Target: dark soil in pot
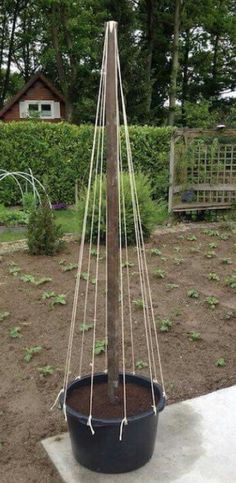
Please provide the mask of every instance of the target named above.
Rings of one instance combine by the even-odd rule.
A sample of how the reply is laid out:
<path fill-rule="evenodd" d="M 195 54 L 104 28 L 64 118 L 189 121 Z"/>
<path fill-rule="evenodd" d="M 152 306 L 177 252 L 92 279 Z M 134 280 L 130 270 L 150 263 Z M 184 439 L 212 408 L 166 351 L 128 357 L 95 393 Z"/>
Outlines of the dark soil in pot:
<path fill-rule="evenodd" d="M 110 400 L 107 393 L 107 383 L 102 382 L 94 386 L 93 401 L 93 418 L 100 418 L 110 419 L 115 418 L 123 418 L 124 405 L 123 398 L 123 383 L 120 383 L 117 396 L 119 397 L 115 404 L 111 404 Z M 127 417 L 137 415 L 150 409 L 152 405 L 152 398 L 150 388 L 143 386 L 139 386 L 133 383 L 126 383 Z M 90 390 L 90 386 L 87 385 L 76 389 L 68 396 L 67 403 L 69 407 L 83 414 L 88 415 L 89 413 Z M 159 403 L 156 397 L 156 405 Z"/>
<path fill-rule="evenodd" d="M 157 414 L 153 412 L 150 380 L 145 377 L 130 374 L 126 374 L 127 408 L 127 414 L 128 424 L 123 426 L 122 440 L 119 439 L 122 419 L 123 419 L 123 378 L 120 374 L 119 399 L 115 405 L 110 404 L 107 394 L 107 374 L 101 373 L 94 376 L 92 423 L 95 434 L 92 433 L 88 424 L 91 376 L 86 376 L 71 383 L 68 388 L 66 405 L 67 419 L 73 453 L 77 461 L 84 466 L 94 471 L 106 473 L 122 473 L 134 470 L 146 464 L 150 459 L 153 453 L 155 443 L 158 419 L 158 413 L 164 408 L 165 402 L 161 388 L 158 384 L 154 384 L 154 390 L 157 409 Z M 63 402 L 63 394 L 59 400 Z"/>

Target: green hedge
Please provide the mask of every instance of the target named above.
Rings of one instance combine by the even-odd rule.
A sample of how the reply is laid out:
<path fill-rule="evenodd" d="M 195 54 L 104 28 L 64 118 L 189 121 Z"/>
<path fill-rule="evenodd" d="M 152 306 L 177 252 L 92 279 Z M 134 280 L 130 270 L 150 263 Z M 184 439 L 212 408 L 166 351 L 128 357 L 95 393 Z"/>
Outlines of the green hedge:
<path fill-rule="evenodd" d="M 46 187 L 52 202 L 64 202 L 69 204 L 74 203 L 74 193 L 75 179 L 79 179 L 79 186 L 83 187 L 87 182 L 93 135 L 93 126 L 85 125 L 79 127 L 65 123 L 52 123 L 33 121 L 0 123 L 0 168 L 12 171 L 27 171 L 30 167 L 33 173 Z M 160 128 L 144 126 L 131 126 L 129 131 L 135 168 L 142 171 L 149 176 L 152 186 L 155 198 L 166 197 L 168 184 L 168 174 L 169 166 L 168 157 L 171 128 Z M 13 204 L 20 202 L 20 192 L 14 182 L 9 178 L 0 182 L 0 203 Z M 125 153 L 124 155 L 124 167 L 125 165 Z"/>

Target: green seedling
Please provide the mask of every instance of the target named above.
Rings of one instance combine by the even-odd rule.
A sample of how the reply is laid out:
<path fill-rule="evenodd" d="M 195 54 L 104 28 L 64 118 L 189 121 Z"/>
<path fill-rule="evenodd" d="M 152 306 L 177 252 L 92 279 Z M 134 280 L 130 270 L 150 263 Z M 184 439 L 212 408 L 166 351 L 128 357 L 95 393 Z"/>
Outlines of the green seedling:
<path fill-rule="evenodd" d="M 179 265 L 183 263 L 184 261 L 184 259 L 180 257 L 175 257 L 174 259 L 174 263 L 177 265 Z"/>
<path fill-rule="evenodd" d="M 148 367 L 148 363 L 147 363 L 142 360 L 140 360 L 136 362 L 136 368 L 138 369 L 142 369 Z"/>
<path fill-rule="evenodd" d="M 172 313 L 172 316 L 175 317 L 179 317 L 182 313 L 182 312 L 179 307 L 175 308 L 174 308 L 171 313 Z"/>
<path fill-rule="evenodd" d="M 31 347 L 23 349 L 25 350 L 24 361 L 28 363 L 29 362 L 30 362 L 34 355 L 38 353 L 42 350 L 42 347 L 40 346 L 33 346 Z"/>
<path fill-rule="evenodd" d="M 185 239 L 185 236 L 181 234 L 177 236 L 178 239 L 183 240 Z"/>
<path fill-rule="evenodd" d="M 158 249 L 158 248 L 154 248 L 150 250 L 151 255 L 154 256 L 161 256 L 162 254 L 161 250 Z"/>
<path fill-rule="evenodd" d="M 217 297 L 213 296 L 208 296 L 206 299 L 206 303 L 213 309 L 217 308 L 216 307 L 219 303 L 219 301 Z"/>
<path fill-rule="evenodd" d="M 164 270 L 160 269 L 157 269 L 153 271 L 153 275 L 157 278 L 161 279 L 165 278 L 166 272 Z"/>
<path fill-rule="evenodd" d="M 63 266 L 62 271 L 64 272 L 71 271 L 77 268 L 78 268 L 78 264 L 74 263 L 70 263 L 68 264 Z"/>
<path fill-rule="evenodd" d="M 25 274 L 21 276 L 20 279 L 22 281 L 26 283 L 34 283 L 35 279 L 34 276 L 33 276 L 29 274 Z"/>
<path fill-rule="evenodd" d="M 232 288 L 232 289 L 236 289 L 236 274 L 231 274 L 233 275 L 228 276 L 225 280 L 226 285 Z"/>
<path fill-rule="evenodd" d="M 59 265 L 64 265 L 66 263 L 66 259 L 62 259 L 59 261 Z"/>
<path fill-rule="evenodd" d="M 62 294 L 58 294 L 54 296 L 51 302 L 52 307 L 53 307 L 58 304 L 59 305 L 64 305 L 66 304 L 66 300 L 65 299 L 66 295 Z"/>
<path fill-rule="evenodd" d="M 107 345 L 107 342 L 104 340 L 97 340 L 95 344 L 94 354 L 97 355 L 101 355 L 99 354 L 104 353 Z"/>
<path fill-rule="evenodd" d="M 205 257 L 210 259 L 215 257 L 216 255 L 217 254 L 213 251 L 210 251 L 206 252 L 204 256 L 205 256 Z"/>
<path fill-rule="evenodd" d="M 89 274 L 87 272 L 83 272 L 80 274 L 80 278 L 83 280 L 87 281 L 89 277 Z"/>
<path fill-rule="evenodd" d="M 209 236 L 219 236 L 219 232 L 217 230 L 209 229 L 205 229 L 204 228 L 203 233 Z"/>
<path fill-rule="evenodd" d="M 225 360 L 224 358 L 220 358 L 215 361 L 215 366 L 218 367 L 225 367 L 226 363 L 225 364 Z"/>
<path fill-rule="evenodd" d="M 195 289 L 189 289 L 187 293 L 188 297 L 196 299 L 200 298 L 199 297 L 199 292 Z"/>
<path fill-rule="evenodd" d="M 196 241 L 197 239 L 197 237 L 193 234 L 189 234 L 191 235 L 188 235 L 186 239 L 189 241 Z"/>
<path fill-rule="evenodd" d="M 216 246 L 218 246 L 216 242 L 212 242 L 208 244 L 208 245 L 210 249 L 214 249 L 218 247 Z"/>
<path fill-rule="evenodd" d="M 52 278 L 48 277 L 41 277 L 43 278 L 35 279 L 33 283 L 37 286 L 42 285 L 44 284 L 52 281 Z"/>
<path fill-rule="evenodd" d="M 168 319 L 162 319 L 159 324 L 160 326 L 160 331 L 163 332 L 167 332 L 171 329 L 172 325 L 172 321 L 171 321 Z"/>
<path fill-rule="evenodd" d="M 236 314 L 232 311 L 227 311 L 226 313 L 225 311 L 224 317 L 223 315 L 224 320 L 228 320 L 232 319 L 235 315 Z"/>
<path fill-rule="evenodd" d="M 172 283 L 168 283 L 170 284 L 166 284 L 166 287 L 168 291 L 170 291 L 174 289 L 179 288 L 179 285 Z"/>
<path fill-rule="evenodd" d="M 199 253 L 201 249 L 197 246 L 198 247 L 190 247 L 190 252 L 193 253 Z"/>
<path fill-rule="evenodd" d="M 10 315 L 10 312 L 5 311 L 1 311 L 3 312 L 0 312 L 0 322 L 1 322 Z"/>
<path fill-rule="evenodd" d="M 209 280 L 214 281 L 219 281 L 220 279 L 220 277 L 214 272 L 210 272 L 207 277 Z"/>
<path fill-rule="evenodd" d="M 83 323 L 85 324 L 81 324 L 80 327 L 80 331 L 83 332 L 88 331 L 94 327 L 94 324 L 89 324 Z"/>
<path fill-rule="evenodd" d="M 127 261 L 122 264 L 122 268 L 130 268 L 134 266 L 134 263 Z"/>
<path fill-rule="evenodd" d="M 13 338 L 21 338 L 22 336 L 21 332 L 21 328 L 19 327 L 15 327 L 17 326 L 13 327 L 10 330 L 10 337 Z"/>
<path fill-rule="evenodd" d="M 42 295 L 42 299 L 45 300 L 56 296 L 56 293 L 53 291 L 44 291 Z"/>
<path fill-rule="evenodd" d="M 192 341 L 197 341 L 201 340 L 201 336 L 200 332 L 191 331 L 189 335 L 190 335 L 189 338 Z"/>
<path fill-rule="evenodd" d="M 96 257 L 98 256 L 98 253 L 96 249 L 94 247 L 90 252 L 91 256 Z M 99 260 L 102 260 L 104 258 L 99 252 Z"/>
<path fill-rule="evenodd" d="M 220 235 L 219 233 L 219 238 L 222 240 L 228 240 L 231 236 L 231 234 L 227 233 L 221 233 Z"/>
<path fill-rule="evenodd" d="M 174 248 L 174 252 L 175 250 L 178 254 L 181 250 L 181 248 L 179 246 L 175 246 Z"/>
<path fill-rule="evenodd" d="M 43 377 L 47 377 L 48 375 L 52 375 L 54 372 L 54 368 L 52 366 L 48 365 L 41 367 L 38 368 L 38 370 Z"/>
<path fill-rule="evenodd" d="M 134 299 L 133 301 L 133 305 L 138 309 L 142 309 L 144 308 L 144 304 L 143 299 L 139 298 L 140 299 Z"/>
<path fill-rule="evenodd" d="M 10 267 L 9 268 L 9 273 L 13 275 L 13 276 L 17 276 L 18 274 L 21 270 L 21 268 L 15 264 L 12 263 Z"/>
<path fill-rule="evenodd" d="M 96 278 L 92 278 L 91 280 L 91 284 L 96 285 L 97 279 Z"/>
<path fill-rule="evenodd" d="M 30 274 L 24 274 L 20 277 L 20 281 L 21 280 L 26 283 L 31 283 L 37 286 L 47 283 L 52 281 L 52 278 L 48 277 L 44 277 L 37 279 L 32 275 Z"/>
<path fill-rule="evenodd" d="M 231 259 L 226 257 L 226 258 L 221 259 L 221 263 L 227 265 L 228 265 L 232 264 L 232 260 Z"/>

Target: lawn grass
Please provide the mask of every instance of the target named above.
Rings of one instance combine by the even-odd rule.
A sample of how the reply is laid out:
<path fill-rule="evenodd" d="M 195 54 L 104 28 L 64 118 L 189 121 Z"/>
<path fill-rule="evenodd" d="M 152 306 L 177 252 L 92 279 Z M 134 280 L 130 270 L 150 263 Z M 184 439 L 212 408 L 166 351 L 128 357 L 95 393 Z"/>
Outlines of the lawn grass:
<path fill-rule="evenodd" d="M 68 209 L 66 210 L 59 210 L 54 212 L 56 221 L 56 223 L 61 225 L 64 233 L 73 233 L 78 234 L 78 215 L 76 209 Z M 26 237 L 26 229 L 18 232 L 14 232 L 10 227 L 7 231 L 0 233 L 0 242 L 8 242 L 23 239 Z M 157 204 L 156 219 L 156 224 L 160 225 L 167 221 L 168 215 L 167 205 L 165 202 Z"/>
<path fill-rule="evenodd" d="M 77 213 L 76 210 L 70 209 L 66 210 L 54 211 L 56 223 L 61 225 L 64 233 L 78 233 Z M 26 238 L 26 229 L 15 232 L 13 229 L 9 228 L 8 230 L 0 233 L 0 242 L 7 242 L 14 241 Z"/>
<path fill-rule="evenodd" d="M 61 224 L 63 229 L 64 233 L 78 233 L 78 215 L 76 210 L 72 209 L 68 209 L 66 210 L 61 210 L 55 211 L 55 215 L 56 221 L 57 224 Z"/>

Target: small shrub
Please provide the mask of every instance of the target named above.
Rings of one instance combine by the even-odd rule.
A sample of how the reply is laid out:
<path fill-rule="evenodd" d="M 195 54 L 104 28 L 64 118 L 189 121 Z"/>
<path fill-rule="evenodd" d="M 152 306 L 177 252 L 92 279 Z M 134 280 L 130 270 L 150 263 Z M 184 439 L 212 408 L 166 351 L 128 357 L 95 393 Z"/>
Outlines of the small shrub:
<path fill-rule="evenodd" d="M 27 241 L 30 254 L 35 255 L 52 255 L 56 253 L 61 248 L 62 244 L 62 239 L 61 241 L 62 234 L 61 227 L 56 225 L 53 215 L 52 211 L 49 207 L 47 202 L 44 200 L 41 206 L 31 212 L 29 220 L 27 235 Z"/>
<path fill-rule="evenodd" d="M 224 367 L 226 365 L 225 360 L 224 358 L 220 358 L 215 361 L 215 366 L 218 367 Z"/>
<path fill-rule="evenodd" d="M 157 269 L 153 271 L 153 275 L 157 278 L 163 279 L 164 277 L 165 279 L 166 272 L 164 270 L 160 269 Z"/>
<path fill-rule="evenodd" d="M 23 349 L 25 350 L 24 361 L 28 363 L 29 362 L 30 362 L 34 355 L 35 354 L 39 353 L 42 349 L 42 347 L 40 346 L 33 346 L 31 347 Z"/>
<path fill-rule="evenodd" d="M 198 341 L 201 340 L 201 336 L 200 332 L 192 331 L 191 331 L 189 335 L 189 339 L 194 342 L 194 341 Z"/>
<path fill-rule="evenodd" d="M 145 368 L 148 367 L 148 363 L 147 363 L 142 360 L 140 360 L 136 362 L 136 368 L 139 369 Z"/>
<path fill-rule="evenodd" d="M 10 312 L 4 311 L 0 311 L 0 322 L 1 322 L 10 315 Z"/>
<path fill-rule="evenodd" d="M 198 297 L 199 299 L 199 292 L 195 289 L 190 289 L 187 293 L 188 297 L 197 299 Z"/>
<path fill-rule="evenodd" d="M 144 308 L 144 304 L 143 299 L 139 298 L 138 299 L 134 299 L 133 302 L 134 306 L 138 309 L 142 309 Z"/>
<path fill-rule="evenodd" d="M 95 348 L 94 351 L 95 355 L 99 355 L 105 352 L 106 346 L 107 346 L 107 342 L 104 340 L 97 340 L 95 344 Z"/>
<path fill-rule="evenodd" d="M 219 303 L 218 297 L 217 299 L 215 296 L 209 296 L 206 298 L 206 302 L 209 306 L 210 307 L 212 308 L 210 309 L 215 309 L 215 308 Z"/>
<path fill-rule="evenodd" d="M 163 332 L 167 332 L 171 329 L 172 325 L 172 321 L 168 319 L 162 319 L 160 322 L 160 331 Z"/>
<path fill-rule="evenodd" d="M 151 186 L 147 177 L 141 173 L 137 173 L 135 178 L 142 226 L 143 234 L 145 239 L 149 238 L 156 223 L 156 205 L 152 198 L 152 191 Z M 126 220 L 127 238 L 128 244 L 135 244 L 135 235 L 133 209 L 130 186 L 129 176 L 127 173 L 123 173 L 121 183 L 123 182 L 125 203 Z M 96 201 L 94 217 L 93 234 L 92 239 L 94 243 L 97 241 L 99 213 L 98 202 L 100 184 L 101 180 L 100 176 L 97 176 L 91 188 L 87 222 L 86 227 L 86 241 L 89 240 L 91 227 L 94 193 L 97 200 Z M 102 179 L 102 194 L 101 217 L 101 223 L 100 238 L 102 243 L 105 243 L 106 239 L 106 179 L 105 175 Z M 78 214 L 79 228 L 81 233 L 82 228 L 87 191 L 88 190 L 84 190 L 80 197 L 78 204 Z M 122 223 L 122 244 L 125 240 L 124 237 L 123 222 Z M 122 219 L 123 221 L 123 206 L 122 208 Z"/>
<path fill-rule="evenodd" d="M 234 289 L 236 289 L 236 272 L 235 274 L 229 275 L 225 280 L 226 285 Z"/>
<path fill-rule="evenodd" d="M 39 371 L 41 376 L 43 377 L 47 377 L 48 375 L 52 375 L 54 372 L 54 368 L 52 366 L 48 365 L 41 367 L 38 368 L 38 372 Z"/>
<path fill-rule="evenodd" d="M 207 277 L 209 280 L 214 281 L 219 281 L 220 279 L 220 277 L 214 272 L 210 272 Z"/>

